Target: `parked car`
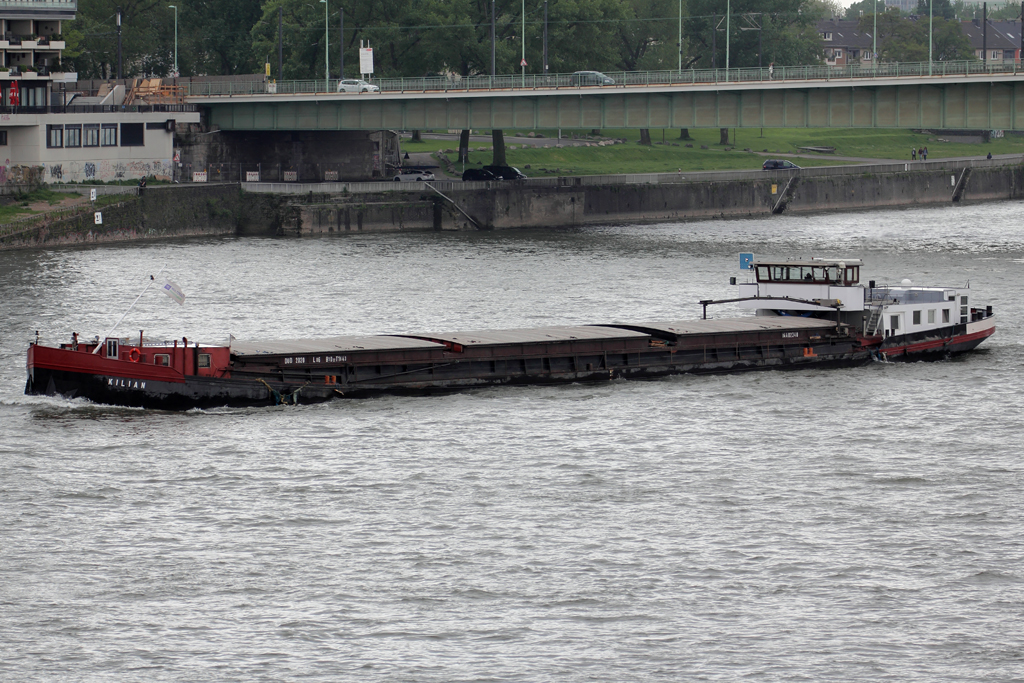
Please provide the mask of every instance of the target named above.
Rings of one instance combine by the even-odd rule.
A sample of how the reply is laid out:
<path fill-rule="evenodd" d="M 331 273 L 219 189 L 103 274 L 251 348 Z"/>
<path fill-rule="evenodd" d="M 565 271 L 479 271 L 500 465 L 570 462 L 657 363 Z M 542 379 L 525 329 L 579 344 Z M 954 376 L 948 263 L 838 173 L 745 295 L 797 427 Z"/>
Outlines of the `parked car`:
<path fill-rule="evenodd" d="M 396 182 L 429 181 L 434 181 L 435 177 L 433 173 L 429 171 L 412 169 L 402 169 L 396 173 L 393 179 Z"/>
<path fill-rule="evenodd" d="M 351 79 L 339 81 L 337 92 L 379 92 L 379 87 L 363 80 Z"/>
<path fill-rule="evenodd" d="M 577 85 L 590 86 L 594 85 L 599 86 L 607 86 L 616 84 L 614 79 L 596 71 L 577 71 L 570 75 L 570 81 L 572 85 Z"/>
<path fill-rule="evenodd" d="M 783 160 L 769 159 L 764 162 L 762 168 L 765 170 L 799 169 L 801 167 L 787 160 Z"/>
<path fill-rule="evenodd" d="M 487 181 L 500 179 L 497 176 L 489 171 L 482 169 L 476 169 L 470 168 L 465 171 L 462 176 L 462 181 Z"/>
<path fill-rule="evenodd" d="M 525 179 L 528 177 L 516 168 L 508 166 L 492 166 L 483 166 L 482 170 L 486 171 L 494 175 L 496 179 L 507 180 L 516 180 Z"/>

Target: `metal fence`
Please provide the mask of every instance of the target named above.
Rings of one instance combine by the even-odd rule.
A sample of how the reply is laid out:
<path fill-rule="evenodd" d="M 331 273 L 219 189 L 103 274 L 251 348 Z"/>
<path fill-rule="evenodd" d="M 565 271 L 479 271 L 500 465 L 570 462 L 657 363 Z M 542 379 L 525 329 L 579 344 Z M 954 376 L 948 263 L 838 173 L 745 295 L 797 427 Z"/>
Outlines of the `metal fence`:
<path fill-rule="evenodd" d="M 308 183 L 242 182 L 242 188 L 249 192 L 289 194 L 326 194 L 398 192 L 425 192 L 428 185 L 442 192 L 453 190 L 482 190 L 505 186 L 511 182 L 528 187 L 560 187 L 644 184 L 668 184 L 690 182 L 718 182 L 734 180 L 766 179 L 787 179 L 794 176 L 815 177 L 944 170 L 971 168 L 1000 167 L 1024 163 L 1024 154 L 988 159 L 957 158 L 922 162 L 916 161 L 840 166 L 826 166 L 784 170 L 760 170 L 689 172 L 531 178 L 519 181 L 480 181 L 466 182 L 455 180 L 428 182 L 364 182 Z"/>
<path fill-rule="evenodd" d="M 490 76 L 371 79 L 371 83 L 385 93 L 509 90 L 587 90 L 615 88 L 734 83 L 884 79 L 904 77 L 930 77 L 1012 75 L 1022 72 L 1022 66 L 1016 62 L 996 63 L 972 61 L 881 63 L 875 66 L 843 65 L 776 66 L 772 68 L 699 69 L 607 73 L 616 82 L 609 86 L 599 86 L 576 74 L 539 74 Z M 337 92 L 339 79 L 317 80 L 222 82 L 187 82 L 188 96 L 195 97 L 270 94 L 287 95 Z M 354 97 L 374 96 L 370 93 L 347 93 Z"/>

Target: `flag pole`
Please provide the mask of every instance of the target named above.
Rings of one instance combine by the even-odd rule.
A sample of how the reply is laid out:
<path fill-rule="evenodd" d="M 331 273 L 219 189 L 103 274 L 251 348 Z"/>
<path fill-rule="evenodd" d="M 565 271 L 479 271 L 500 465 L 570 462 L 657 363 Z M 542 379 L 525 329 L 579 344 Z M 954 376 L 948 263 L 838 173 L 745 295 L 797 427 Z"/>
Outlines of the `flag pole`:
<path fill-rule="evenodd" d="M 138 302 L 155 280 L 154 276 L 150 274 L 150 280 L 143 290 L 114 325 L 101 339 L 92 353 L 97 355 L 104 342 L 114 331 L 134 306 Z M 162 268 L 157 274 L 164 272 Z"/>

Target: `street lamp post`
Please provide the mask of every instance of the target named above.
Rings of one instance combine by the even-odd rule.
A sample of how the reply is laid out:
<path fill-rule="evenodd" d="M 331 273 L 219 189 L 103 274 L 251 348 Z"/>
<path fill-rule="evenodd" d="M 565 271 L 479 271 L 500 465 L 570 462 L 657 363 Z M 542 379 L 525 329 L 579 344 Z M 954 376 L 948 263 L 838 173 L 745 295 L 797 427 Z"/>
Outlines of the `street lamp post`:
<path fill-rule="evenodd" d="M 873 41 L 872 70 L 876 69 L 878 56 L 877 49 L 877 0 L 874 0 L 873 21 L 874 22 L 872 35 Z"/>
<path fill-rule="evenodd" d="M 934 0 L 929 0 L 929 76 L 932 76 L 933 64 L 933 8 Z"/>
<path fill-rule="evenodd" d="M 329 23 L 328 13 L 329 5 L 327 0 L 320 0 L 321 3 L 325 5 L 325 91 L 329 90 L 329 28 L 328 21 Z"/>
<path fill-rule="evenodd" d="M 174 4 L 167 7 L 174 9 L 174 27 L 175 25 L 174 34 L 174 77 L 177 78 L 178 74 L 178 53 L 177 12 L 177 8 Z"/>
<path fill-rule="evenodd" d="M 726 82 L 729 78 L 730 54 L 730 26 L 731 4 L 731 0 L 727 0 L 726 29 L 726 49 L 725 56 Z"/>

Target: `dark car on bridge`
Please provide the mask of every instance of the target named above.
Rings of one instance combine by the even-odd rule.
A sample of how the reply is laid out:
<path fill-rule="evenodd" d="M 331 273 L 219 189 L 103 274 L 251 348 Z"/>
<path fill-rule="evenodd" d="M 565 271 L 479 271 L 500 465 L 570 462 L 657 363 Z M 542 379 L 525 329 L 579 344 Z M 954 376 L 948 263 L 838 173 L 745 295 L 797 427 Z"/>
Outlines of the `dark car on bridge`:
<path fill-rule="evenodd" d="M 604 86 L 615 85 L 615 80 L 600 72 L 594 71 L 577 71 L 570 75 L 570 82 L 572 85 L 593 86 Z"/>
<path fill-rule="evenodd" d="M 764 170 L 775 170 L 796 169 L 800 169 L 801 167 L 787 160 L 768 159 L 764 162 L 762 168 Z"/>

